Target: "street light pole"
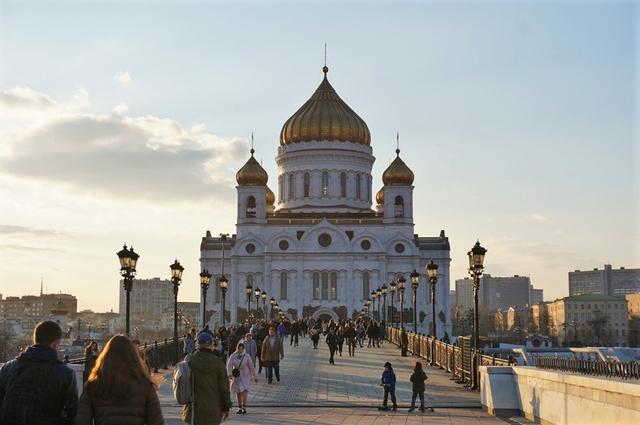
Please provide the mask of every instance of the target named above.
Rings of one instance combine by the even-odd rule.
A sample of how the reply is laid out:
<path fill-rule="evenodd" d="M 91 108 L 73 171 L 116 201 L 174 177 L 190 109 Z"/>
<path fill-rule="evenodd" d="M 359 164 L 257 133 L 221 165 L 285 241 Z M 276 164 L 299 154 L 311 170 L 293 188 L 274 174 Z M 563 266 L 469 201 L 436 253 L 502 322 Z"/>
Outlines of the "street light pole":
<path fill-rule="evenodd" d="M 473 279 L 474 314 L 474 333 L 473 337 L 474 341 L 474 349 L 475 353 L 474 360 L 475 369 L 473 375 L 473 384 L 472 386 L 475 390 L 480 385 L 477 381 L 478 352 L 480 344 L 479 337 L 479 311 L 478 304 L 480 281 L 480 276 L 482 275 L 484 267 L 483 264 L 485 255 L 487 250 L 481 246 L 478 240 L 472 249 L 467 253 L 469 261 L 469 273 Z"/>
<path fill-rule="evenodd" d="M 383 298 L 383 322 L 385 325 L 386 326 L 387 319 L 386 315 L 387 315 L 386 301 L 387 297 L 387 287 L 384 283 L 381 288 L 381 290 Z"/>
<path fill-rule="evenodd" d="M 127 249 L 126 243 L 122 250 L 117 253 L 121 267 L 120 272 L 123 279 L 123 283 L 126 294 L 126 320 L 125 325 L 126 335 L 130 336 L 130 293 L 133 286 L 133 282 L 136 272 L 136 267 L 139 256 L 136 252 L 135 254 L 133 247 Z"/>
<path fill-rule="evenodd" d="M 402 275 L 398 280 L 398 290 L 401 308 L 400 306 L 401 321 L 401 325 L 400 328 L 402 329 L 404 326 L 404 297 L 405 285 L 406 279 Z"/>
<path fill-rule="evenodd" d="M 222 308 L 221 312 L 222 316 L 222 325 L 224 326 L 226 323 L 225 305 L 226 297 L 226 292 L 228 288 L 229 280 L 225 277 L 224 273 L 225 247 L 224 243 L 228 235 L 229 234 L 220 234 L 220 238 L 222 251 L 221 272 L 221 276 L 219 279 L 219 286 L 221 290 L 222 300 Z"/>
<path fill-rule="evenodd" d="M 420 280 L 420 274 L 415 270 L 410 274 L 410 278 L 412 286 L 413 304 L 413 315 L 414 329 L 414 333 L 417 333 L 417 290 L 419 286 Z"/>
<path fill-rule="evenodd" d="M 261 294 L 261 296 L 263 307 L 263 318 L 266 319 L 267 317 L 267 312 L 266 303 L 267 295 L 265 291 L 263 290 Z"/>
<path fill-rule="evenodd" d="M 200 282 L 202 290 L 203 309 L 202 316 L 202 328 L 204 328 L 206 324 L 206 300 L 209 286 L 212 275 L 205 269 L 200 273 Z"/>
<path fill-rule="evenodd" d="M 395 313 L 394 300 L 394 296 L 396 289 L 397 284 L 396 284 L 395 280 L 390 283 L 391 304 L 391 326 L 394 327 L 395 321 Z"/>
<path fill-rule="evenodd" d="M 377 304 L 378 310 L 378 322 L 381 322 L 382 318 L 381 313 L 382 308 L 381 307 L 381 300 L 382 292 L 380 288 L 380 286 L 376 291 Z"/>
<path fill-rule="evenodd" d="M 249 322 L 249 318 L 251 314 L 251 301 L 253 294 L 253 288 L 251 284 L 252 283 L 248 283 L 246 287 L 246 292 L 248 309 L 247 310 L 247 322 Z"/>
<path fill-rule="evenodd" d="M 258 287 L 257 286 L 255 290 L 256 306 L 256 312 L 255 319 L 257 320 L 259 316 L 259 303 L 261 292 L 260 288 Z"/>
<path fill-rule="evenodd" d="M 273 297 L 271 297 L 270 300 L 270 306 L 271 304 L 270 312 L 270 316 L 269 314 L 270 319 L 273 319 L 273 312 L 274 306 L 276 302 L 275 298 Z"/>
<path fill-rule="evenodd" d="M 430 287 L 430 300 L 432 307 L 432 336 L 434 339 L 437 338 L 436 320 L 436 306 L 435 308 L 436 300 L 436 291 L 437 275 L 438 265 L 431 261 L 425 268 L 429 279 Z"/>
<path fill-rule="evenodd" d="M 178 345 L 178 310 L 177 306 L 178 302 L 178 292 L 181 281 L 184 268 L 178 261 L 179 260 L 175 259 L 174 263 L 170 265 L 171 275 L 171 280 L 173 284 L 174 302 L 174 334 L 173 332 L 175 359 L 175 363 L 177 363 L 179 358 Z"/>

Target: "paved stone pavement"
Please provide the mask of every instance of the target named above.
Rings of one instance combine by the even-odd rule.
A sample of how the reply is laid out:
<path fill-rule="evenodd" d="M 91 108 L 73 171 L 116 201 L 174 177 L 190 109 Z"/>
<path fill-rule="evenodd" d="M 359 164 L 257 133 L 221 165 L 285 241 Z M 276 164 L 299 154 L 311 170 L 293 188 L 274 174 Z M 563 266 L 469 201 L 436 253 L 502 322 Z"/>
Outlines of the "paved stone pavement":
<path fill-rule="evenodd" d="M 336 357 L 336 365 L 329 365 L 327 344 L 321 344 L 318 350 L 314 350 L 308 339 L 301 339 L 299 348 L 285 346 L 285 358 L 281 363 L 281 381 L 268 385 L 263 374 L 250 393 L 247 408 L 249 414 L 240 416 L 232 413 L 228 422 L 246 424 L 302 424 L 306 423 L 325 424 L 464 424 L 505 424 L 500 420 L 488 415 L 480 409 L 479 393 L 468 390 L 450 380 L 451 375 L 437 368 L 423 365 L 429 378 L 427 382 L 426 404 L 435 408 L 435 412 L 418 413 L 407 413 L 411 398 L 411 385 L 408 379 L 417 357 L 401 357 L 396 347 L 386 341 L 380 348 L 370 349 L 365 347 L 356 351 L 356 357 L 350 358 L 345 347 L 342 357 Z M 376 407 L 381 404 L 382 392 L 379 382 L 385 360 L 393 364 L 398 383 L 396 393 L 400 407 L 398 412 L 379 412 Z M 167 424 L 180 424 L 178 406 L 171 395 L 170 383 L 166 383 L 160 387 L 161 403 Z"/>

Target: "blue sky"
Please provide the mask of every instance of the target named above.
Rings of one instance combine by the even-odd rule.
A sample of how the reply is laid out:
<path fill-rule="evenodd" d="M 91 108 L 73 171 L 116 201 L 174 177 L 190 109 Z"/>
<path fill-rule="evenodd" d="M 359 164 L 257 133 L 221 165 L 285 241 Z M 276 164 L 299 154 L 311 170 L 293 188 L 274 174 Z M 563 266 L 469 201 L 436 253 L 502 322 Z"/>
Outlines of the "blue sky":
<path fill-rule="evenodd" d="M 187 266 L 181 299 L 197 299 L 198 241 L 205 230 L 232 232 L 235 212 L 233 174 L 244 161 L 248 136 L 255 131 L 257 155 L 263 162 L 275 190 L 275 157 L 281 125 L 311 94 L 320 81 L 324 42 L 328 45 L 329 78 L 340 95 L 370 126 L 375 157 L 374 190 L 381 185 L 380 175 L 394 154 L 396 130 L 400 132 L 402 156 L 415 172 L 416 232 L 432 236 L 444 228 L 451 239 L 453 278 L 464 277 L 465 253 L 478 237 L 488 249 L 487 273 L 529 275 L 550 299 L 567 294 L 567 271 L 612 265 L 640 268 L 639 204 L 637 123 L 637 9 L 632 2 L 308 2 L 235 2 L 99 2 L 50 2 L 4 3 L 0 7 L 0 88 L 4 94 L 0 122 L 0 206 L 0 249 L 10 264 L 1 271 L 2 293 L 12 295 L 36 290 L 42 275 L 51 290 L 67 289 L 80 296 L 80 306 L 103 310 L 117 305 L 115 252 L 123 240 L 132 241 L 141 253 L 141 276 L 168 276 L 168 265 L 176 255 Z M 89 150 L 73 145 L 72 141 L 93 141 Z"/>

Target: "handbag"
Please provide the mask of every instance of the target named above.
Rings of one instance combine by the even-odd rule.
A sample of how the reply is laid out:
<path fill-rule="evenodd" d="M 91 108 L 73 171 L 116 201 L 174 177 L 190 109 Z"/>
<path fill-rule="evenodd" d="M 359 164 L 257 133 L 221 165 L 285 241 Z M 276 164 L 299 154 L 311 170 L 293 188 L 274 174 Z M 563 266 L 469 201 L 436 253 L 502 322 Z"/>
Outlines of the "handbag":
<path fill-rule="evenodd" d="M 236 378 L 240 376 L 240 370 L 239 368 L 243 361 L 246 354 L 243 354 L 243 355 L 239 364 L 238 367 L 234 367 L 232 370 L 232 375 L 235 379 Z"/>

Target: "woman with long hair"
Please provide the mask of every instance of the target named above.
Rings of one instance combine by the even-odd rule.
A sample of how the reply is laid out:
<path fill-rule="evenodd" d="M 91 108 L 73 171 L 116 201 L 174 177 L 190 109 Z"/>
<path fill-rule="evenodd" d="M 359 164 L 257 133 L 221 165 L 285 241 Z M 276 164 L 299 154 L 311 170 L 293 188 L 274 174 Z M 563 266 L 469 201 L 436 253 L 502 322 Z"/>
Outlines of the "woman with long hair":
<path fill-rule="evenodd" d="M 91 340 L 86 346 L 84 353 L 85 362 L 84 364 L 83 379 L 83 383 L 86 382 L 92 370 L 96 363 L 99 354 L 98 350 L 98 346 L 97 341 Z"/>
<path fill-rule="evenodd" d="M 90 374 L 79 402 L 78 411 L 74 425 L 163 425 L 164 423 L 157 393 L 157 387 L 153 382 L 134 345 L 129 338 L 123 335 L 116 335 L 109 340 L 98 357 L 95 366 Z"/>

